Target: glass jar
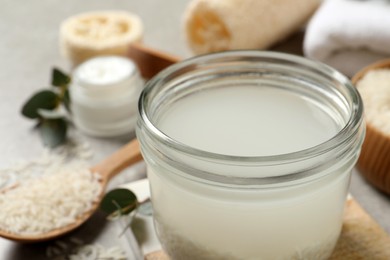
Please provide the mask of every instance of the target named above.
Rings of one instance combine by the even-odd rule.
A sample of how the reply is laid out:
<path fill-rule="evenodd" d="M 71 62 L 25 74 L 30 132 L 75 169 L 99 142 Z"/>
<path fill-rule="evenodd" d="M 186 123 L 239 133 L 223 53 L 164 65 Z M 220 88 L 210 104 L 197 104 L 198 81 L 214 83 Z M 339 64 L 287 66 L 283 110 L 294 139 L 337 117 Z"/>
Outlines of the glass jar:
<path fill-rule="evenodd" d="M 330 255 L 341 232 L 343 210 L 348 189 L 351 171 L 359 155 L 365 131 L 362 115 L 363 108 L 360 96 L 347 78 L 328 66 L 296 56 L 271 52 L 249 51 L 233 51 L 202 56 L 183 61 L 168 68 L 149 81 L 140 98 L 137 134 L 148 169 L 156 230 L 164 249 L 172 259 L 327 259 Z"/>
<path fill-rule="evenodd" d="M 99 56 L 86 61 L 76 68 L 72 75 L 72 83 L 70 87 L 71 107 L 73 120 L 77 128 L 89 135 L 100 137 L 111 137 L 120 136 L 134 132 L 137 119 L 137 107 L 138 99 L 144 84 L 137 67 L 134 62 L 129 59 L 118 56 Z"/>

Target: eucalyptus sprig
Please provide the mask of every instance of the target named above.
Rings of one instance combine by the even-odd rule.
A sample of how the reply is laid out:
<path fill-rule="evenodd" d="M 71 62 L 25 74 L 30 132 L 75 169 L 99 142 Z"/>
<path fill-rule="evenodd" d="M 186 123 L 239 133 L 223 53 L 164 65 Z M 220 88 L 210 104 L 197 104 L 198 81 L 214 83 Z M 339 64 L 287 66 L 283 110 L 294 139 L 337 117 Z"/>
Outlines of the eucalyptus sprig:
<path fill-rule="evenodd" d="M 118 219 L 123 216 L 134 214 L 131 216 L 135 216 L 138 212 L 142 215 L 148 216 L 152 215 L 152 209 L 150 199 L 140 202 L 135 195 L 131 190 L 122 188 L 117 188 L 119 189 L 114 189 L 108 192 L 103 198 L 100 205 L 101 210 L 108 214 L 108 219 L 113 220 Z M 130 218 L 130 221 L 126 228 L 130 227 L 131 222 L 132 218 Z"/>
<path fill-rule="evenodd" d="M 69 114 L 70 112 L 70 103 L 69 86 L 71 82 L 71 77 L 60 70 L 56 68 L 52 68 L 51 82 L 52 88 L 41 90 L 33 94 L 26 102 L 23 106 L 21 112 L 23 116 L 30 119 L 37 120 L 37 127 L 39 130 L 41 138 L 45 146 L 53 148 L 61 144 L 66 140 L 68 125 L 68 120 L 65 114 L 61 111 L 62 105 Z"/>

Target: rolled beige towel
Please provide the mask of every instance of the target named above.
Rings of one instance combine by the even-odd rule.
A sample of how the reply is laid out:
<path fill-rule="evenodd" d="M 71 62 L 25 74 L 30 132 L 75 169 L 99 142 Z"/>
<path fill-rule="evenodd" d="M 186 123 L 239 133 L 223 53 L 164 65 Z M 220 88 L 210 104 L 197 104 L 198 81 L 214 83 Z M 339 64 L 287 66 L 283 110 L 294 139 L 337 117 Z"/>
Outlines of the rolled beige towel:
<path fill-rule="evenodd" d="M 188 44 L 192 51 L 196 54 L 202 54 L 212 52 L 235 49 L 264 49 L 269 47 L 277 42 L 282 40 L 305 24 L 320 4 L 320 0 L 297 0 L 293 1 L 289 0 L 193 0 L 186 9 L 184 17 L 185 33 Z"/>

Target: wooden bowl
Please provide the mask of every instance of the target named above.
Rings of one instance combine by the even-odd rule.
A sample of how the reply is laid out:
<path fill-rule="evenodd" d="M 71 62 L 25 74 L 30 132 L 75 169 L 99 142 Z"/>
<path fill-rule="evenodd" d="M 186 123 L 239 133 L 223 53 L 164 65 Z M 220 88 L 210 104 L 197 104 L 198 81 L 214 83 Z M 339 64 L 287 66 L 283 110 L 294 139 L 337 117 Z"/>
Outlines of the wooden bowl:
<path fill-rule="evenodd" d="M 366 135 L 357 165 L 360 172 L 370 183 L 383 192 L 390 194 L 390 134 L 383 131 L 370 123 L 370 118 L 366 118 Z M 356 86 L 366 73 L 374 69 L 387 68 L 390 70 L 390 59 L 387 59 L 368 66 L 359 71 L 352 79 L 353 84 Z"/>

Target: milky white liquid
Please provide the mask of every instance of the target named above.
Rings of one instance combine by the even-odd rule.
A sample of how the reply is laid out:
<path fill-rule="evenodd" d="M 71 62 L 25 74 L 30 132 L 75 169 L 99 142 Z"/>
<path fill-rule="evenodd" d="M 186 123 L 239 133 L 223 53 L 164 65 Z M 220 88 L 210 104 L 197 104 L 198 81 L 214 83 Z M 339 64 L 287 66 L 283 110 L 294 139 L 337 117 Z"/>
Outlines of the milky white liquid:
<path fill-rule="evenodd" d="M 158 125 L 160 129 L 169 136 L 181 142 L 193 147 L 212 152 L 231 155 L 246 156 L 261 156 L 281 154 L 302 150 L 319 144 L 333 137 L 340 128 L 330 116 L 313 104 L 297 96 L 282 90 L 267 88 L 245 87 L 235 88 L 229 88 L 209 90 L 195 94 L 172 105 L 169 110 L 160 121 Z"/>
<path fill-rule="evenodd" d="M 157 232 L 166 250 L 173 259 L 324 259 L 330 255 L 340 231 L 343 207 L 346 194 L 351 166 L 337 169 L 322 179 L 304 184 L 281 188 L 265 189 L 246 189 L 218 187 L 180 177 L 164 168 L 149 164 L 148 176 L 150 180 Z M 287 91 L 273 88 L 244 86 L 211 89 L 194 93 L 175 102 L 159 118 L 157 125 L 165 134 L 185 144 L 206 151 L 228 155 L 247 156 L 262 156 L 283 154 L 301 150 L 317 145 L 333 137 L 341 128 L 343 122 L 321 108 L 314 102 Z M 265 168 L 249 169 L 255 171 L 258 177 L 273 175 Z M 249 170 L 243 167 L 242 174 L 246 175 Z"/>

